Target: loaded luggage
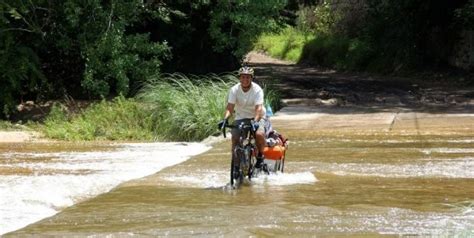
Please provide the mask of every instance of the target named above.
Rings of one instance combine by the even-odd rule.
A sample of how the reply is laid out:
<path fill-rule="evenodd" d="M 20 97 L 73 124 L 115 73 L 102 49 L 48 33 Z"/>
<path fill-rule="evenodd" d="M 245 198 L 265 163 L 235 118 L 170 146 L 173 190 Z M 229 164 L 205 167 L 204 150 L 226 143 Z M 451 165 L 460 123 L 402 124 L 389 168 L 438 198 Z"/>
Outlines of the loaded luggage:
<path fill-rule="evenodd" d="M 263 152 L 264 158 L 264 164 L 266 165 L 268 172 L 283 172 L 284 168 L 285 156 L 286 151 L 288 148 L 288 140 L 275 130 L 272 130 L 268 135 L 266 142 L 266 146 Z"/>

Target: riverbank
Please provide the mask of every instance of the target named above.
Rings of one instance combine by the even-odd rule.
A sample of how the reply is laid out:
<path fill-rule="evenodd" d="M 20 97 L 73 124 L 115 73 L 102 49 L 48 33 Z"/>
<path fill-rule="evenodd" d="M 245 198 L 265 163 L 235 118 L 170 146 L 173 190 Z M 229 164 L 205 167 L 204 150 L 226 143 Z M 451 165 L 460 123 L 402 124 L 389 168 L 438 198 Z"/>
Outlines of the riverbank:
<path fill-rule="evenodd" d="M 0 131 L 0 143 L 22 143 L 29 142 L 27 143 L 36 142 L 46 142 L 51 141 L 44 138 L 39 132 L 29 131 Z"/>

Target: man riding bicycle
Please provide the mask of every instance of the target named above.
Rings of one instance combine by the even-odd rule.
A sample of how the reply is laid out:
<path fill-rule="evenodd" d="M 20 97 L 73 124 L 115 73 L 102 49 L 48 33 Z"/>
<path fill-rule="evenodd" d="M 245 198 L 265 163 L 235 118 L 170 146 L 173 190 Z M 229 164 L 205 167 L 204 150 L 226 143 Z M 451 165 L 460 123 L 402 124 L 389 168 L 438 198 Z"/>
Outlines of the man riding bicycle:
<path fill-rule="evenodd" d="M 255 167 L 260 168 L 263 163 L 263 153 L 266 142 L 265 141 L 265 133 L 270 130 L 271 126 L 270 122 L 266 116 L 266 111 L 264 107 L 264 93 L 262 88 L 257 84 L 252 81 L 254 77 L 254 70 L 249 67 L 245 66 L 239 69 L 239 78 L 240 82 L 235 85 L 229 90 L 228 101 L 223 120 L 219 124 L 219 128 L 228 123 L 228 118 L 233 115 L 235 109 L 235 124 L 237 125 L 243 122 L 250 123 L 255 131 L 256 143 L 259 152 L 256 157 L 257 159 Z M 232 128 L 232 150 L 233 152 L 235 147 L 239 142 L 239 128 Z M 232 152 L 233 160 L 235 161 L 234 154 Z"/>

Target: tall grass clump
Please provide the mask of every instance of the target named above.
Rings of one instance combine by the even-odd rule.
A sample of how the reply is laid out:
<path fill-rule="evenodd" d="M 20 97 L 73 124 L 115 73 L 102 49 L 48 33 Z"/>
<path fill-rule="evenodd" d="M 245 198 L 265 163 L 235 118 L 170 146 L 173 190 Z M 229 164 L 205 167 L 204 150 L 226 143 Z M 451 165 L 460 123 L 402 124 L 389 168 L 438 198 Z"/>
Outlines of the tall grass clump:
<path fill-rule="evenodd" d="M 150 80 L 137 97 L 142 101 L 148 104 L 151 108 L 154 125 L 153 129 L 155 135 L 171 140 L 178 140 L 193 141 L 200 140 L 216 132 L 216 126 L 218 121 L 222 118 L 226 103 L 227 94 L 230 87 L 237 82 L 237 77 L 230 75 L 224 75 L 188 76 L 176 73 L 174 74 L 169 74 Z"/>
<path fill-rule="evenodd" d="M 254 49 L 257 50 L 264 51 L 273 57 L 290 61 L 294 62 L 298 62 L 301 57 L 304 45 L 308 42 L 315 38 L 307 32 L 303 32 L 295 29 L 291 27 L 288 27 L 276 33 L 265 33 L 260 36 L 254 46 Z"/>
<path fill-rule="evenodd" d="M 152 130 L 152 125 L 151 114 L 146 107 L 140 104 L 135 99 L 127 99 L 122 96 L 120 96 L 111 101 L 103 101 L 91 105 L 81 113 L 74 115 L 70 115 L 64 105 L 60 104 L 55 104 L 50 113 L 44 122 L 44 124 L 39 126 L 44 135 L 50 138 L 75 141 L 80 140 L 151 140 L 155 139 Z"/>
<path fill-rule="evenodd" d="M 273 111 L 274 112 L 275 112 L 282 108 L 283 104 L 282 105 L 281 95 L 279 91 L 276 88 L 273 81 L 265 81 L 258 84 L 263 88 L 264 92 L 264 94 L 265 100 L 264 98 L 265 107 L 270 106 Z"/>
<path fill-rule="evenodd" d="M 214 134 L 219 131 L 216 126 L 218 121 L 222 119 L 227 102 L 228 93 L 230 88 L 238 82 L 238 77 L 229 74 L 223 75 L 187 76 L 182 74 L 169 74 L 149 81 L 137 98 L 150 106 L 154 123 L 154 132 L 157 136 L 171 140 L 179 140 L 194 141 L 203 139 L 210 135 Z M 280 100 L 280 96 L 276 90 L 270 85 L 264 85 L 265 95 L 265 102 L 271 105 L 274 111 L 281 107 Z"/>

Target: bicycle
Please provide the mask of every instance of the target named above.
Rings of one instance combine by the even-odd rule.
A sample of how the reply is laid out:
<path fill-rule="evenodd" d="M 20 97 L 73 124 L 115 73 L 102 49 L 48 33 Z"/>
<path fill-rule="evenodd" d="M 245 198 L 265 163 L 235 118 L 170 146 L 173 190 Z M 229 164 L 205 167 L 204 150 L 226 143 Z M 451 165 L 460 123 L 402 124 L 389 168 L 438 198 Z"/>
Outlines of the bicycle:
<path fill-rule="evenodd" d="M 224 124 L 221 129 L 223 134 L 224 138 L 226 138 L 226 133 L 225 128 L 239 128 L 239 141 L 232 152 L 230 176 L 230 185 L 234 188 L 238 187 L 242 183 L 244 178 L 248 176 L 249 182 L 254 175 L 255 171 L 256 156 L 257 148 L 255 142 L 255 131 L 254 129 L 249 120 L 249 121 L 244 121 L 237 125 L 230 125 Z"/>

